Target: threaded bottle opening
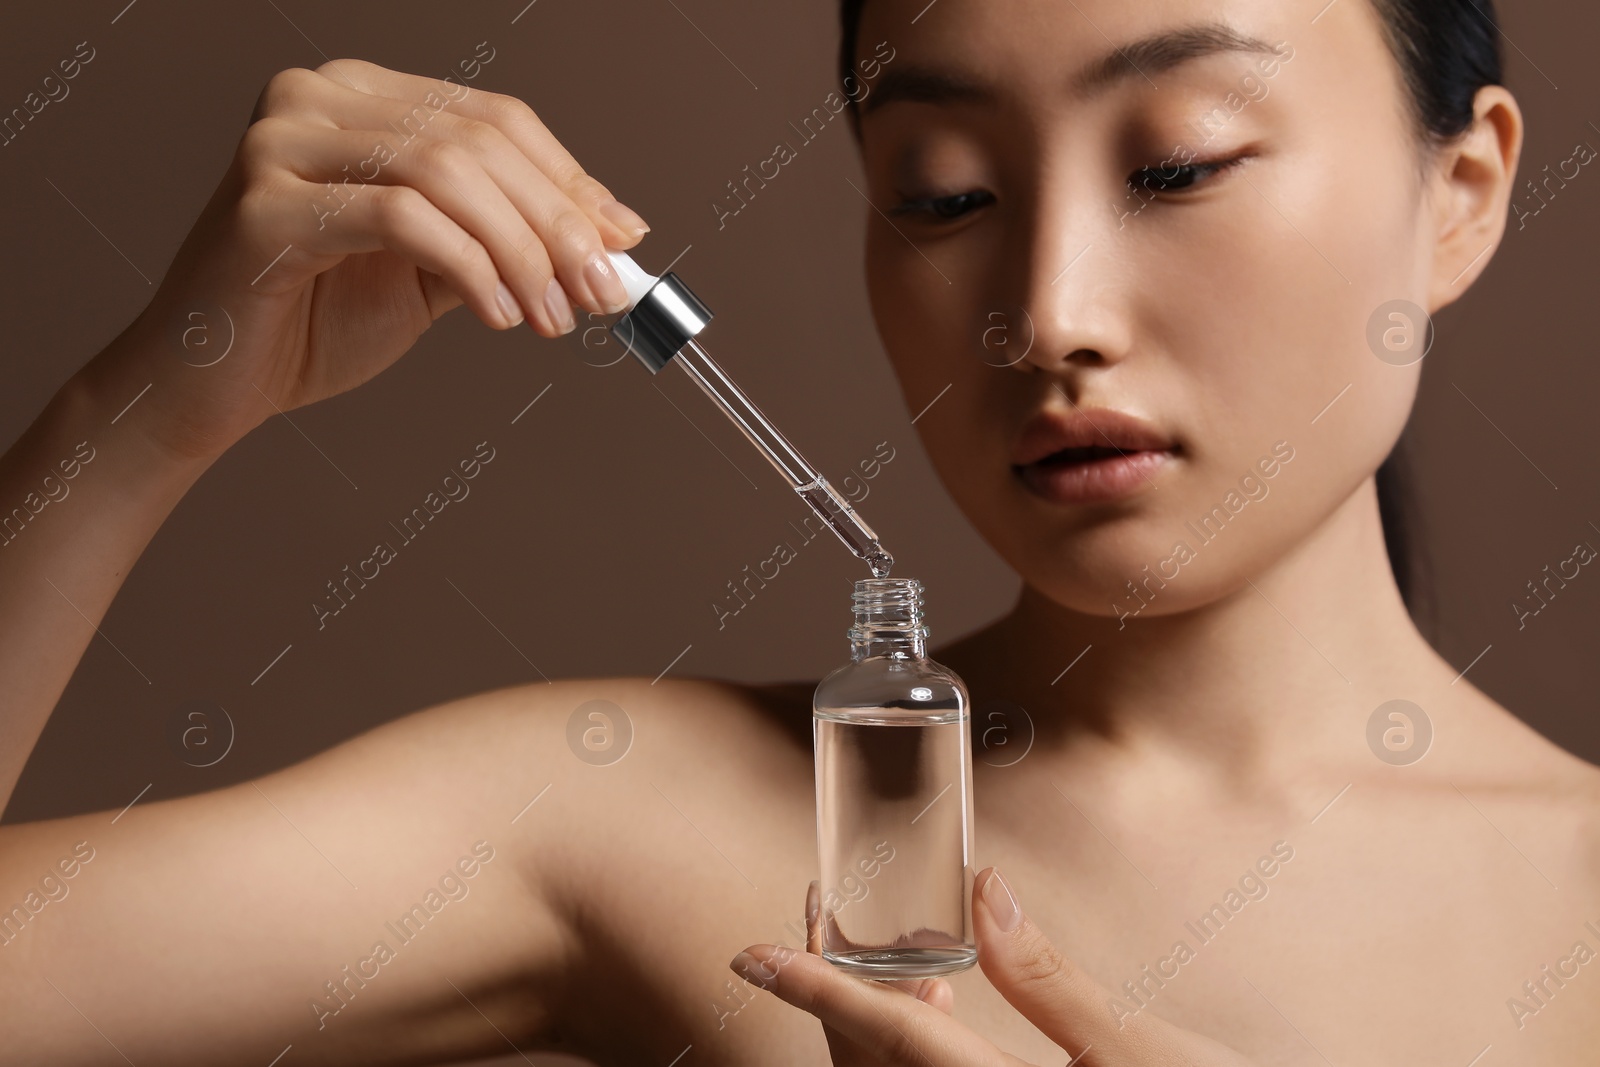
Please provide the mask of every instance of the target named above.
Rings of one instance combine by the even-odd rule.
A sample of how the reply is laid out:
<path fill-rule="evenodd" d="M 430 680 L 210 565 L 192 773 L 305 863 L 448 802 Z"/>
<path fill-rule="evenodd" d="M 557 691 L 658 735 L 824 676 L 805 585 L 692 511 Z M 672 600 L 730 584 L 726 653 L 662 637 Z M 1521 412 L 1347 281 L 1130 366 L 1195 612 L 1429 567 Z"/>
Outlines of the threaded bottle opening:
<path fill-rule="evenodd" d="M 919 580 L 908 578 L 874 578 L 856 580 L 852 599 L 855 621 L 849 632 L 853 649 L 861 654 L 891 654 L 924 655 L 929 632 L 924 622 L 923 587 Z"/>

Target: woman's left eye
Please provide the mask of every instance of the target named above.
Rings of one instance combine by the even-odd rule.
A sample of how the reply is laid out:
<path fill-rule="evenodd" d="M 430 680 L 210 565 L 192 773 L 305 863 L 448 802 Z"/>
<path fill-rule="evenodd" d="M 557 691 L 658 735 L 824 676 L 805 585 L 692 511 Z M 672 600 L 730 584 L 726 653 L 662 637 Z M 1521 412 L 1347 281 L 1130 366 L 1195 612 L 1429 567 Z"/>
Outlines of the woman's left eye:
<path fill-rule="evenodd" d="M 1136 192 L 1143 189 L 1153 192 L 1174 192 L 1189 189 L 1209 179 L 1218 173 L 1243 162 L 1243 156 L 1230 159 L 1184 164 L 1174 164 L 1169 161 L 1158 165 L 1141 168 L 1128 176 L 1126 184 Z"/>
<path fill-rule="evenodd" d="M 958 218 L 993 201 L 993 195 L 980 190 L 945 196 L 906 200 L 891 209 L 893 214 L 927 214 L 946 220 Z"/>

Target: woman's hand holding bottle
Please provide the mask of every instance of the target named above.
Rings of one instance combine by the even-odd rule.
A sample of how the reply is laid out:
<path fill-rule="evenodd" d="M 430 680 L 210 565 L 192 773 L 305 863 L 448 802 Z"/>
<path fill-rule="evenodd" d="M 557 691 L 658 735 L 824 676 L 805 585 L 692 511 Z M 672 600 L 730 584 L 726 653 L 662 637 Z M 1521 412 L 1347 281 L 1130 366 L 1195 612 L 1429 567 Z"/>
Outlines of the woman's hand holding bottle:
<path fill-rule="evenodd" d="M 986 868 L 976 878 L 971 903 L 981 968 L 994 987 L 1030 1022 L 1072 1057 L 1072 1067 L 1163 1067 L 1179 1063 L 1195 1067 L 1250 1067 L 1250 1060 L 1212 1040 L 1145 1013 L 1121 1020 L 1109 1009 L 1113 994 L 1064 957 L 1022 911 L 1013 893 L 995 868 Z M 1031 1067 L 1025 1061 L 1003 1051 L 950 1016 L 954 992 L 945 978 L 873 983 L 843 973 L 822 958 L 817 882 L 812 882 L 807 900 L 808 951 L 802 952 L 783 946 L 753 945 L 729 964 L 735 972 L 794 1006 L 814 1014 L 823 1022 L 833 1064 L 840 1067 L 892 1064 L 925 1067 Z"/>

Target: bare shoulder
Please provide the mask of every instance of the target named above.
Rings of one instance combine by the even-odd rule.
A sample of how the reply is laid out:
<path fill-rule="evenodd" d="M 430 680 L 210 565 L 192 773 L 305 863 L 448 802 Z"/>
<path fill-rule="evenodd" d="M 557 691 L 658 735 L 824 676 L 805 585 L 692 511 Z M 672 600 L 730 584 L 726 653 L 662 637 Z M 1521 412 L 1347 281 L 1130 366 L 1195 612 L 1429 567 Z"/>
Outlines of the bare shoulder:
<path fill-rule="evenodd" d="M 1536 852 L 1554 883 L 1600 892 L 1600 767 L 1558 746 L 1480 690 L 1472 689 L 1463 697 L 1461 721 L 1465 741 L 1453 746 L 1440 737 L 1446 759 L 1433 773 L 1448 779 L 1444 784 L 1472 803 L 1482 818 L 1508 839 Z"/>
<path fill-rule="evenodd" d="M 599 846 L 597 836 L 647 854 L 658 843 L 651 821 L 677 805 L 717 804 L 740 812 L 744 818 L 780 817 L 769 805 L 790 803 L 796 795 L 809 797 L 811 782 L 810 683 L 751 685 L 704 678 L 597 677 L 521 685 L 483 692 L 416 712 L 348 743 L 350 758 L 375 767 L 409 767 L 413 773 L 388 778 L 405 781 L 409 805 L 417 804 L 417 790 L 437 792 L 443 802 L 458 804 L 463 789 L 482 798 L 529 856 L 560 857 L 563 863 L 601 878 L 627 872 L 628 849 Z M 380 781 L 383 771 L 363 774 L 363 781 Z"/>
<path fill-rule="evenodd" d="M 601 1062 L 667 1062 L 683 1048 L 729 1041 L 710 1006 L 727 995 L 727 960 L 752 940 L 773 939 L 784 930 L 781 917 L 798 912 L 815 861 L 813 760 L 810 736 L 810 685 L 751 686 L 706 679 L 607 678 L 571 680 L 480 695 L 453 714 L 484 718 L 507 749 L 496 765 L 509 780 L 496 804 L 541 915 L 559 930 L 569 948 L 551 1018 L 562 1047 L 587 1049 Z M 619 992 L 624 990 L 631 1024 L 621 1032 L 614 1023 Z"/>
<path fill-rule="evenodd" d="M 703 748 L 774 746 L 810 741 L 810 692 L 815 683 L 803 682 L 754 685 L 707 678 L 652 679 L 624 676 L 567 679 L 488 690 L 417 711 L 362 736 L 362 747 L 411 746 L 424 742 L 438 756 L 490 746 L 524 745 L 542 753 L 569 754 L 590 766 L 613 764 L 635 751 L 671 750 L 687 744 Z"/>

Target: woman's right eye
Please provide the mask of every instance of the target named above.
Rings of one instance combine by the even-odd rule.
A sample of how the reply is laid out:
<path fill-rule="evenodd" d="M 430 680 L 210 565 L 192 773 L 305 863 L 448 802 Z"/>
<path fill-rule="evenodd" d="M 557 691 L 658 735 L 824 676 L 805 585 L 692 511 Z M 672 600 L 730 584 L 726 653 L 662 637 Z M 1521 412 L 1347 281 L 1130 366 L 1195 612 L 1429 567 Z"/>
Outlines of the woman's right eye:
<path fill-rule="evenodd" d="M 890 210 L 895 214 L 925 214 L 946 220 L 958 218 L 993 201 L 993 195 L 979 190 L 944 196 L 906 200 Z"/>

